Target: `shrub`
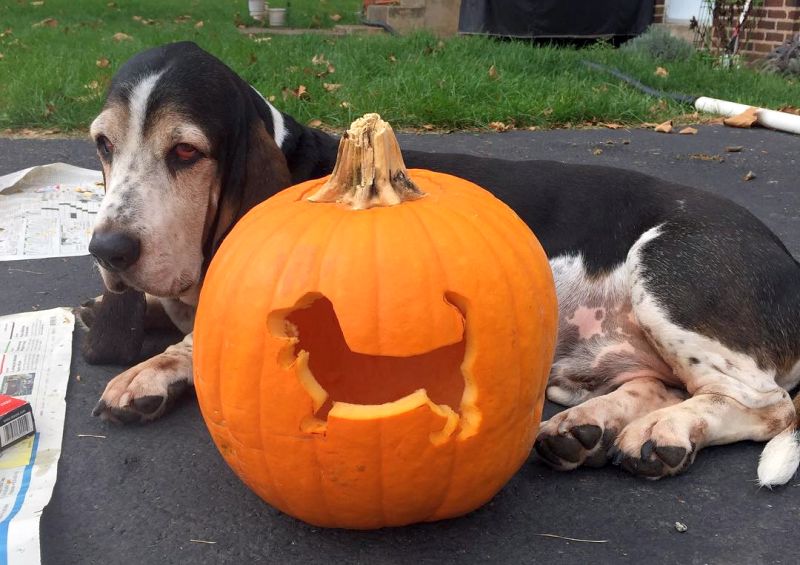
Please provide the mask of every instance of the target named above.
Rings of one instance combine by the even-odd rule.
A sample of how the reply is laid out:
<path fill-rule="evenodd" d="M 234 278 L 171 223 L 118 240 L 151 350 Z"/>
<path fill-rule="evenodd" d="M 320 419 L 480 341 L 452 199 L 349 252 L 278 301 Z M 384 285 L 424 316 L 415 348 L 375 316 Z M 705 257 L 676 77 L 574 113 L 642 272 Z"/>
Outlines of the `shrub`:
<path fill-rule="evenodd" d="M 623 49 L 633 52 L 644 54 L 654 59 L 666 62 L 688 60 L 695 52 L 694 47 L 687 41 L 683 39 L 675 37 L 666 29 L 662 27 L 651 26 L 645 33 L 627 42 L 623 45 Z"/>

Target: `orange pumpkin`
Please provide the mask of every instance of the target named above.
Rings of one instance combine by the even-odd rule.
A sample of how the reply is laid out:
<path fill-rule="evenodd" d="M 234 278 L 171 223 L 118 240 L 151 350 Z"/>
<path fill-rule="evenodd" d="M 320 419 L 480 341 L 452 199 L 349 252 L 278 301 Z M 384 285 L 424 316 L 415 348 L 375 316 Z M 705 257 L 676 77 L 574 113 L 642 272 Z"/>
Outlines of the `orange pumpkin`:
<path fill-rule="evenodd" d="M 392 129 L 374 113 L 356 121 L 343 139 L 333 176 L 289 188 L 253 209 L 232 231 L 213 260 L 204 283 L 195 325 L 195 383 L 203 415 L 221 455 L 248 486 L 276 508 L 317 526 L 376 528 L 463 515 L 488 501 L 520 467 L 529 454 L 540 418 L 545 386 L 555 344 L 557 311 L 553 280 L 545 254 L 528 228 L 510 209 L 485 190 L 462 179 L 423 170 L 406 171 Z"/>

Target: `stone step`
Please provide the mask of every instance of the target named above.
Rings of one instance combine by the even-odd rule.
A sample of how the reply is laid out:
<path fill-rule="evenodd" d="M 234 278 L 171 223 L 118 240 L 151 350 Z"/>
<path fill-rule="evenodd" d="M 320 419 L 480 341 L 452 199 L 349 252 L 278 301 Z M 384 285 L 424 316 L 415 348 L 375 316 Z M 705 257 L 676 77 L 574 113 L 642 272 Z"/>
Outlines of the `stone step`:
<path fill-rule="evenodd" d="M 332 36 L 342 36 L 362 34 L 367 34 L 371 35 L 385 33 L 383 28 L 377 26 L 357 25 L 345 24 L 343 25 L 337 25 L 332 28 L 299 28 L 277 27 L 247 27 L 239 28 L 240 33 L 248 35 L 251 34 L 257 34 L 281 36 L 293 36 L 309 34 Z"/>

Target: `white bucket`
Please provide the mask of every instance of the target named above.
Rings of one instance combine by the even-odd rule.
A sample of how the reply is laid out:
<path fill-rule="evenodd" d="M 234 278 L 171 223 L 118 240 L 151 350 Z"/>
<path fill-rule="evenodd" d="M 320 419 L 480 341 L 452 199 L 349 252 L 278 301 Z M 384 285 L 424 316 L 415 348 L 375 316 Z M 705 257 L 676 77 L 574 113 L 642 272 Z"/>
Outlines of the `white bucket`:
<path fill-rule="evenodd" d="M 268 8 L 269 20 L 269 25 L 272 27 L 284 27 L 286 24 L 286 14 L 287 10 L 284 8 Z"/>
<path fill-rule="evenodd" d="M 254 19 L 262 22 L 267 14 L 268 6 L 264 0 L 248 0 L 248 5 L 250 16 Z"/>

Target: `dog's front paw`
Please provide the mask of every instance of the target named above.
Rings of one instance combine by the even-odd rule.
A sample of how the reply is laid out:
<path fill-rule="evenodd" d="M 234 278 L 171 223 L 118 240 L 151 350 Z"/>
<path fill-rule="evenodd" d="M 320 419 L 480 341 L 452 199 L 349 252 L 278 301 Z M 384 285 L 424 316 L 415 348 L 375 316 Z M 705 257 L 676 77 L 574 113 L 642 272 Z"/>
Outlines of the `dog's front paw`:
<path fill-rule="evenodd" d="M 178 398 L 188 389 L 192 381 L 191 355 L 165 352 L 131 368 L 111 380 L 91 414 L 118 423 L 142 423 L 154 420 L 167 412 Z"/>
<path fill-rule="evenodd" d="M 581 405 L 557 414 L 542 424 L 535 443 L 535 451 L 548 465 L 559 470 L 571 470 L 583 465 L 598 467 L 605 465 L 607 461 L 607 453 L 616 434 L 615 430 L 607 428 L 602 421 Z"/>
<path fill-rule="evenodd" d="M 684 421 L 687 415 L 668 409 L 655 412 L 632 422 L 622 430 L 610 454 L 613 463 L 634 474 L 653 479 L 679 474 L 688 468 L 694 460 L 698 448 L 691 438 L 691 422 Z"/>

